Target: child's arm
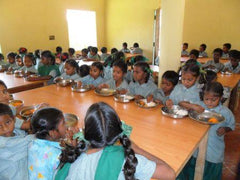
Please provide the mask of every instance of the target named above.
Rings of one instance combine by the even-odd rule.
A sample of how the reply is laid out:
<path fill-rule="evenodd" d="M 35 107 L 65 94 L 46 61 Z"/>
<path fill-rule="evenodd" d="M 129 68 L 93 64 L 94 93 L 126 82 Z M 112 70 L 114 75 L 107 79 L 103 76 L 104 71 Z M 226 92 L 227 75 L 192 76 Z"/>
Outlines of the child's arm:
<path fill-rule="evenodd" d="M 188 110 L 193 110 L 199 112 L 197 113 L 202 113 L 205 109 L 201 106 L 196 104 L 192 104 L 186 101 L 183 101 L 179 102 L 179 105 L 183 107 Z"/>
<path fill-rule="evenodd" d="M 226 133 L 231 131 L 233 130 L 229 127 L 219 127 L 216 133 L 217 133 L 218 136 L 222 136 L 226 134 Z"/>

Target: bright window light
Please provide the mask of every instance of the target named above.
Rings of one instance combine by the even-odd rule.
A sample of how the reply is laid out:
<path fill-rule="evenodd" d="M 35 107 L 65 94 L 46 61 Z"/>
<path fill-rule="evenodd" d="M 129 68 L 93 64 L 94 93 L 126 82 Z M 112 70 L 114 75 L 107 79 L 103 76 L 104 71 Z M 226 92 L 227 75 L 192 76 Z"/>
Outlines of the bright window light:
<path fill-rule="evenodd" d="M 68 8 L 67 13 L 68 30 L 69 36 L 69 46 L 75 49 L 76 50 L 83 50 L 81 49 L 86 48 L 89 46 L 97 46 L 96 26 L 96 13 L 97 12 L 93 11 L 71 10 L 69 9 Z"/>

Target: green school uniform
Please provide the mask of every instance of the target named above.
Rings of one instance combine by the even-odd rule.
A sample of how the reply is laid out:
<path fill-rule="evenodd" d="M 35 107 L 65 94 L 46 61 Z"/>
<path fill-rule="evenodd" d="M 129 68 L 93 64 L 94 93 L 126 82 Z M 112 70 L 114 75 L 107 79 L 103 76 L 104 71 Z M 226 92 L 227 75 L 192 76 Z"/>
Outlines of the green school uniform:
<path fill-rule="evenodd" d="M 40 76 L 46 76 L 50 75 L 50 72 L 54 70 L 56 71 L 56 76 L 52 78 L 56 78 L 55 77 L 60 75 L 59 69 L 57 65 L 52 65 L 46 66 L 48 65 L 44 65 L 38 68 L 38 72 Z"/>

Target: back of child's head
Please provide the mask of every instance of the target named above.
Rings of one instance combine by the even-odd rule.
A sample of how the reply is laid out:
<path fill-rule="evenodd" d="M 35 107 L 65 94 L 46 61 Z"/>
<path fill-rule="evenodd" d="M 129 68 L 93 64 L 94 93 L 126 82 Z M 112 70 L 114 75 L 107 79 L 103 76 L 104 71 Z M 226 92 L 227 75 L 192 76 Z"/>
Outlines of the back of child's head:
<path fill-rule="evenodd" d="M 34 51 L 34 54 L 35 58 L 41 59 L 40 58 L 40 50 L 38 49 Z"/>
<path fill-rule="evenodd" d="M 0 61 L 3 60 L 4 60 L 4 56 L 1 52 L 0 54 Z"/>
<path fill-rule="evenodd" d="M 186 46 L 188 49 L 188 43 L 183 43 L 183 46 Z"/>
<path fill-rule="evenodd" d="M 75 68 L 76 71 L 79 75 L 80 73 L 80 71 L 78 63 L 73 59 L 69 59 L 64 63 L 70 65 L 71 67 Z"/>
<path fill-rule="evenodd" d="M 230 43 L 226 43 L 222 45 L 225 46 L 229 51 L 231 48 L 231 44 Z"/>
<path fill-rule="evenodd" d="M 222 97 L 223 95 L 224 89 L 221 83 L 217 82 L 209 82 L 211 83 L 206 83 L 203 87 L 201 92 L 200 93 L 200 99 L 203 100 L 205 93 L 214 93 L 212 94 L 216 97 Z"/>
<path fill-rule="evenodd" d="M 128 68 L 126 63 L 125 62 L 121 60 L 118 60 L 113 63 L 113 68 L 115 66 L 120 68 L 121 69 L 123 73 L 127 73 L 127 68 Z"/>
<path fill-rule="evenodd" d="M 91 50 L 94 54 L 97 54 L 98 52 L 98 48 L 96 47 L 92 47 Z"/>
<path fill-rule="evenodd" d="M 134 48 L 138 48 L 139 46 L 139 44 L 135 42 L 133 45 Z"/>
<path fill-rule="evenodd" d="M 198 64 L 197 63 L 197 62 L 192 61 L 188 60 L 186 64 L 182 67 L 182 73 L 191 73 L 194 77 L 198 77 L 200 74 L 200 68 Z"/>
<path fill-rule="evenodd" d="M 93 62 L 91 66 L 93 66 L 100 70 L 101 71 L 103 71 L 103 66 L 101 62 L 94 62 L 94 64 Z"/>
<path fill-rule="evenodd" d="M 127 48 L 128 44 L 125 42 L 121 45 L 126 48 Z"/>
<path fill-rule="evenodd" d="M 145 83 L 147 83 L 151 75 L 151 70 L 149 64 L 145 62 L 141 61 L 140 61 L 136 63 L 135 62 L 134 67 L 140 67 L 143 72 L 147 74 L 146 75 Z"/>
<path fill-rule="evenodd" d="M 107 53 L 107 48 L 106 47 L 102 47 L 101 50 L 102 53 Z"/>
<path fill-rule="evenodd" d="M 217 78 L 217 73 L 211 70 L 206 70 L 205 73 L 201 73 L 199 80 L 200 85 L 201 84 L 204 84 L 212 82 L 216 80 Z"/>
<path fill-rule="evenodd" d="M 83 53 L 88 54 L 89 50 L 85 48 L 80 51 Z"/>
<path fill-rule="evenodd" d="M 237 50 L 233 50 L 229 51 L 229 57 L 231 57 L 235 59 L 240 59 L 240 52 Z"/>
<path fill-rule="evenodd" d="M 75 49 L 73 48 L 69 48 L 68 51 L 69 54 L 74 55 L 75 51 Z"/>
<path fill-rule="evenodd" d="M 51 65 L 55 65 L 55 56 L 50 52 L 52 51 L 46 50 L 42 52 L 41 55 L 42 58 L 47 58 L 49 62 Z"/>
<path fill-rule="evenodd" d="M 20 55 L 21 54 L 26 54 L 27 53 L 27 49 L 24 47 L 20 47 L 18 51 Z"/>
<path fill-rule="evenodd" d="M 13 112 L 12 111 L 10 107 L 9 106 L 9 105 L 2 103 L 0 103 L 0 116 L 8 115 L 12 118 L 14 118 Z"/>
<path fill-rule="evenodd" d="M 32 117 L 31 122 L 32 129 L 34 134 L 36 134 L 36 138 L 41 139 L 48 139 L 50 136 L 49 131 L 54 130 L 56 130 L 58 125 L 60 121 L 63 117 L 63 112 L 55 108 L 47 107 L 49 108 L 44 108 L 39 110 L 34 113 Z"/>
<path fill-rule="evenodd" d="M 88 48 L 87 48 L 90 53 L 92 46 L 88 46 Z"/>
<path fill-rule="evenodd" d="M 164 72 L 164 74 L 162 75 L 162 79 L 165 79 L 173 84 L 174 86 L 178 84 L 179 77 L 178 73 L 177 73 L 174 71 L 168 71 Z"/>
<path fill-rule="evenodd" d="M 196 60 L 199 56 L 199 51 L 195 49 L 192 49 L 190 52 L 189 56 L 194 55 L 196 58 Z"/>
<path fill-rule="evenodd" d="M 200 47 L 202 47 L 204 51 L 205 51 L 207 47 L 206 44 L 201 44 Z"/>
<path fill-rule="evenodd" d="M 123 52 L 121 51 L 118 52 L 113 54 L 110 55 L 112 56 L 108 56 L 105 61 L 103 65 L 105 67 L 110 66 L 108 67 L 112 67 L 115 61 L 116 61 L 120 60 L 125 61 L 125 56 Z"/>
<path fill-rule="evenodd" d="M 221 57 L 223 53 L 223 52 L 221 48 L 217 48 L 215 49 L 214 49 L 213 53 L 219 53 Z"/>
<path fill-rule="evenodd" d="M 34 54 L 33 53 L 29 53 L 24 56 L 27 57 L 32 61 L 33 65 L 37 64 L 36 63 L 36 60 Z"/>
<path fill-rule="evenodd" d="M 15 58 L 17 54 L 13 52 L 11 52 L 7 54 L 7 58 L 9 59 L 12 58 L 10 59 L 15 59 Z"/>
<path fill-rule="evenodd" d="M 117 53 L 119 51 L 115 48 L 112 48 L 111 50 L 111 54 Z"/>
<path fill-rule="evenodd" d="M 133 57 L 133 59 L 131 59 L 131 64 L 134 64 L 138 62 L 144 62 L 145 60 L 144 56 L 140 55 Z"/>
<path fill-rule="evenodd" d="M 0 80 L 0 86 L 2 86 L 7 89 L 7 87 L 5 83 L 3 82 L 5 81 Z"/>
<path fill-rule="evenodd" d="M 80 69 L 80 75 L 81 77 L 85 77 L 85 76 L 89 75 L 90 67 L 87 65 L 81 65 L 79 69 Z"/>
<path fill-rule="evenodd" d="M 61 46 L 57 46 L 56 49 L 57 54 L 58 53 L 62 53 L 62 47 Z"/>

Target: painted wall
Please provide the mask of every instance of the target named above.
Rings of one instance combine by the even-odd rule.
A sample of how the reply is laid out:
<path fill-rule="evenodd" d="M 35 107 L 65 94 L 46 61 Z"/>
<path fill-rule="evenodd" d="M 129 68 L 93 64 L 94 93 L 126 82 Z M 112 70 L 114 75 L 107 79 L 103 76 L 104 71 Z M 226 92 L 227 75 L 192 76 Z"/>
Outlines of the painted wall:
<path fill-rule="evenodd" d="M 97 36 L 98 46 L 103 46 L 105 37 L 105 33 L 104 29 L 105 25 L 104 16 L 104 12 L 105 0 L 36 0 L 20 0 L 0 0 L 0 13 L 1 11 L 0 20 L 0 44 L 2 48 L 2 52 L 5 54 L 11 51 L 15 51 L 21 46 L 28 47 L 29 51 L 33 51 L 38 48 L 43 49 L 49 49 L 55 51 L 55 47 L 59 45 L 63 47 L 65 52 L 69 46 L 68 35 L 67 23 L 66 16 L 66 9 L 85 10 L 91 10 L 96 11 L 97 25 Z M 51 41 L 48 39 L 50 35 L 55 35 L 55 40 Z M 84 23 L 82 26 L 84 27 Z M 82 22 L 75 22 L 78 23 Z"/>
<path fill-rule="evenodd" d="M 213 50 L 218 47 L 222 48 L 223 44 L 228 42 L 232 44 L 232 49 L 240 49 L 240 37 L 239 33 L 240 31 L 239 14 L 240 0 L 228 0 L 230 1 L 222 0 L 186 0 L 185 13 L 184 25 L 183 38 L 183 42 L 189 42 L 189 51 L 194 48 L 198 49 L 200 44 L 205 43 L 207 44 L 207 51 L 210 57 Z"/>
<path fill-rule="evenodd" d="M 109 49 L 113 47 L 120 49 L 122 48 L 122 43 L 127 42 L 129 47 L 132 47 L 134 42 L 138 42 L 140 47 L 144 50 L 144 54 L 147 58 L 152 59 L 152 54 L 153 32 L 154 10 L 160 7 L 160 0 L 130 0 L 132 1 L 126 0 L 106 0 L 106 25 L 105 29 L 106 35 L 106 45 Z"/>

